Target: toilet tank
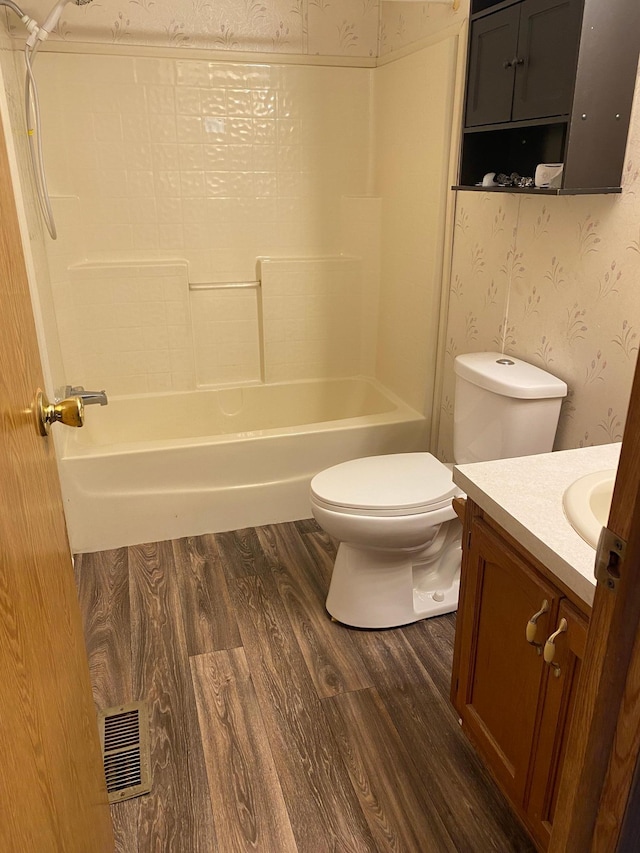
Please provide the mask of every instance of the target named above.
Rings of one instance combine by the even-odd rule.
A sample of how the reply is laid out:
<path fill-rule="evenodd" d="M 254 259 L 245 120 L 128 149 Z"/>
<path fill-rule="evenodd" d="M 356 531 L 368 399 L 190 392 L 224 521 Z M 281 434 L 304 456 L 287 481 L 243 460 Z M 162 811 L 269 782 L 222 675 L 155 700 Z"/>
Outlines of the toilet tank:
<path fill-rule="evenodd" d="M 454 457 L 457 464 L 538 454 L 552 451 L 562 400 L 568 392 L 565 383 L 542 369 L 521 360 L 498 353 L 471 353 L 457 356 L 454 363 L 456 377 L 454 411 Z"/>

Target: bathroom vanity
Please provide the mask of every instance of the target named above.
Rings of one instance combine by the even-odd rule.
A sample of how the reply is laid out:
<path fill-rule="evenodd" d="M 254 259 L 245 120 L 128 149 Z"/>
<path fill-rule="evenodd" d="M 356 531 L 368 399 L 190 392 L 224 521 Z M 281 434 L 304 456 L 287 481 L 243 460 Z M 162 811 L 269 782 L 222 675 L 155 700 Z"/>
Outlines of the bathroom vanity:
<path fill-rule="evenodd" d="M 462 727 L 542 851 L 549 842 L 595 587 L 593 572 L 596 552 L 577 535 L 562 513 L 562 494 L 579 476 L 617 465 L 620 444 L 457 467 L 453 480 L 467 493 L 463 540 L 463 562 L 451 691 L 452 701 L 461 718 Z"/>

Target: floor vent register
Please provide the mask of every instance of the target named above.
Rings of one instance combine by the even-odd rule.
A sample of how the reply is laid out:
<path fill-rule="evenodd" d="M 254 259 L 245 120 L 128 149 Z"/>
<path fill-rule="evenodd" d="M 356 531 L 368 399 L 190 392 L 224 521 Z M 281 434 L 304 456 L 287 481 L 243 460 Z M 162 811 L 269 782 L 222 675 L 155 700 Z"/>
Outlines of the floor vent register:
<path fill-rule="evenodd" d="M 147 793 L 151 790 L 151 782 L 148 709 L 146 702 L 138 702 L 102 710 L 97 713 L 109 802 L 115 803 Z"/>

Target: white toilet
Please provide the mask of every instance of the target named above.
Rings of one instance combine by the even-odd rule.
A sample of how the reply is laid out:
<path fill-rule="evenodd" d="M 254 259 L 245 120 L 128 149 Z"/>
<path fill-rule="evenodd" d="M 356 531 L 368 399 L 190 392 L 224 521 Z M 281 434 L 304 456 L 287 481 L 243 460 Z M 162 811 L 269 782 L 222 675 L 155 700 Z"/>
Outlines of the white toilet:
<path fill-rule="evenodd" d="M 453 482 L 451 469 L 426 452 L 369 457 L 348 461 L 318 473 L 311 482 L 311 510 L 320 527 L 340 542 L 326 604 L 329 614 L 343 624 L 364 628 L 392 628 L 457 609 L 461 552 L 461 526 L 452 507 L 452 498 L 462 494 Z M 551 452 L 562 400 L 568 391 L 565 382 L 526 362 L 496 353 L 471 353 L 455 358 L 454 454 L 457 464 Z"/>

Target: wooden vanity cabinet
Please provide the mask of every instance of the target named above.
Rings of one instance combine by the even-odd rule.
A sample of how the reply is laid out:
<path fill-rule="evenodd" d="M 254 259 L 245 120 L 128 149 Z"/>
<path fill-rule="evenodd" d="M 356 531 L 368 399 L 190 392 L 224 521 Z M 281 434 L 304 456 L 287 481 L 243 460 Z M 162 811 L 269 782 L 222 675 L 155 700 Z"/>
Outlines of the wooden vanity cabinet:
<path fill-rule="evenodd" d="M 548 846 L 581 660 L 585 647 L 588 617 L 574 602 L 570 602 L 549 573 L 473 503 L 467 502 L 460 602 L 458 611 L 451 696 L 465 731 L 542 851 Z M 564 619 L 568 628 L 556 637 L 552 663 L 544 663 L 543 646 Z M 526 639 L 527 622 L 538 613 L 533 643 Z"/>

